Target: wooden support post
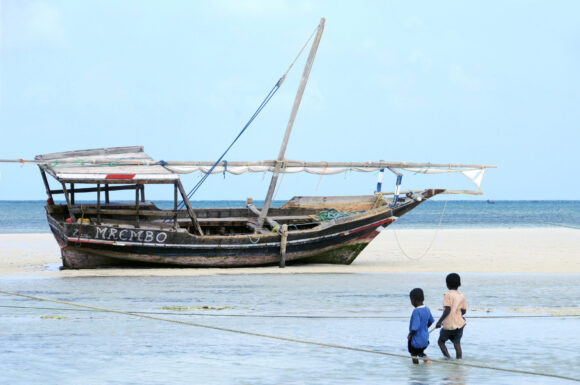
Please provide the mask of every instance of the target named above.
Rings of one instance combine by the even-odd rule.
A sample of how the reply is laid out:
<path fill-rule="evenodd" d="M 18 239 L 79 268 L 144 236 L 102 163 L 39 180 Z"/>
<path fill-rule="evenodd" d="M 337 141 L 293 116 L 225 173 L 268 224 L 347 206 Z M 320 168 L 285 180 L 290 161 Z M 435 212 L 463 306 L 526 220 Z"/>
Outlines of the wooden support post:
<path fill-rule="evenodd" d="M 145 188 L 143 183 L 141 186 L 140 184 L 141 188 L 141 202 L 145 203 Z"/>
<path fill-rule="evenodd" d="M 286 256 L 287 239 L 288 233 L 288 227 L 287 223 L 282 225 L 281 240 L 281 255 L 279 268 L 285 268 Z"/>
<path fill-rule="evenodd" d="M 75 203 L 75 188 L 74 183 L 70 183 L 71 189 L 71 204 L 74 205 Z"/>
<path fill-rule="evenodd" d="M 72 222 L 76 222 L 76 218 L 73 212 L 72 207 L 71 201 L 69 195 L 69 193 L 66 187 L 66 183 L 64 182 L 62 182 L 63 192 L 65 196 L 65 198 L 67 202 L 67 206 L 69 211 L 69 215 L 72 221 Z"/>
<path fill-rule="evenodd" d="M 177 182 L 175 183 L 174 184 L 174 228 L 177 229 L 178 227 L 178 186 Z"/>
<path fill-rule="evenodd" d="M 45 171 L 39 166 L 39 167 L 43 181 L 45 186 L 46 192 L 48 196 L 49 201 L 53 203 L 51 204 L 54 204 L 54 200 L 50 189 L 50 186 L 47 179 Z"/>
<path fill-rule="evenodd" d="M 282 143 L 269 188 L 257 225 L 258 229 L 262 227 L 271 205 L 273 196 L 277 183 L 279 173 L 283 163 L 286 149 L 296 115 L 298 111 L 305 88 L 320 41 L 324 28 L 325 20 L 323 17 L 320 22 L 316 36 L 314 40 L 305 66 L 300 84 L 298 89 Z"/>
<path fill-rule="evenodd" d="M 105 184 L 105 200 L 106 204 L 109 204 L 110 203 L 109 194 L 109 184 Z"/>
<path fill-rule="evenodd" d="M 100 212 L 101 204 L 101 188 L 100 184 L 97 184 L 97 224 L 100 225 L 101 223 L 101 216 Z"/>
<path fill-rule="evenodd" d="M 139 228 L 140 226 L 139 215 L 140 203 L 139 205 L 140 199 L 139 200 L 140 185 L 138 184 L 135 185 L 136 203 L 136 228 Z"/>
<path fill-rule="evenodd" d="M 198 222 L 194 212 L 190 204 L 190 202 L 184 189 L 179 179 L 176 183 L 177 183 L 178 187 L 188 211 L 190 218 L 195 229 L 196 229 L 200 236 L 203 236 L 203 232 Z"/>

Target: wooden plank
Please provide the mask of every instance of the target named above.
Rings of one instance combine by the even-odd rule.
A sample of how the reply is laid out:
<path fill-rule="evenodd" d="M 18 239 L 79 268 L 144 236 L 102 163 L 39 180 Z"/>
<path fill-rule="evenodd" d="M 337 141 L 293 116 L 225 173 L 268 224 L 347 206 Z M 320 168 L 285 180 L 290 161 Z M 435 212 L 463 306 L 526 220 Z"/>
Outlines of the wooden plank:
<path fill-rule="evenodd" d="M 202 230 L 198 222 L 194 212 L 190 204 L 189 200 L 181 182 L 179 180 L 176 182 L 185 204 L 193 225 L 194 227 L 197 231 L 200 236 L 204 235 Z"/>
<path fill-rule="evenodd" d="M 285 267 L 286 255 L 287 239 L 288 235 L 288 226 L 289 225 L 286 224 L 282 225 L 281 238 L 281 254 L 279 267 L 283 268 Z"/>
<path fill-rule="evenodd" d="M 270 217 L 265 217 L 265 219 L 272 229 L 279 228 L 280 226 L 277 222 L 277 221 Z M 259 217 L 260 217 L 261 213 L 252 203 L 246 205 L 248 209 Z"/>
<path fill-rule="evenodd" d="M 101 207 L 99 211 L 101 215 L 107 215 L 132 216 L 137 215 L 137 210 L 125 209 L 106 209 Z M 142 216 L 159 217 L 166 217 L 172 214 L 170 211 L 152 210 L 146 210 L 140 209 L 138 214 Z M 98 213 L 96 208 L 84 206 L 84 211 L 86 214 L 95 215 Z M 79 206 L 71 208 L 75 213 L 82 212 Z M 188 213 L 184 211 L 179 213 L 183 217 L 188 217 Z"/>
<path fill-rule="evenodd" d="M 67 205 L 69 212 L 70 217 L 73 222 L 76 222 L 76 218 L 73 211 L 67 188 L 66 189 L 66 185 L 63 181 L 62 185 L 64 194 L 66 199 Z"/>
<path fill-rule="evenodd" d="M 136 217 L 136 228 L 138 228 L 140 227 L 139 218 L 139 208 L 140 202 L 139 195 L 140 191 L 140 187 L 137 183 L 137 185 L 135 185 L 135 200 L 136 214 L 135 219 Z"/>
<path fill-rule="evenodd" d="M 116 147 L 102 148 L 86 150 L 79 150 L 39 155 L 35 157 L 35 161 L 64 159 L 67 158 L 78 158 L 94 156 L 102 156 L 104 157 L 114 155 L 132 153 L 144 153 L 144 149 L 143 146 L 126 146 L 124 147 Z"/>
<path fill-rule="evenodd" d="M 177 229 L 178 225 L 178 187 L 176 182 L 174 185 L 174 213 L 173 211 L 174 219 L 174 228 Z"/>
<path fill-rule="evenodd" d="M 41 167 L 39 167 L 43 181 L 45 188 L 47 194 L 49 199 L 52 204 L 54 204 L 53 196 L 52 195 L 52 191 L 50 190 L 50 186 L 48 180 L 44 171 Z"/>
<path fill-rule="evenodd" d="M 115 186 L 109 187 L 108 184 L 105 184 L 105 191 L 106 203 L 108 203 L 108 191 L 134 190 L 134 185 L 119 186 Z M 95 187 L 91 187 L 87 188 L 75 188 L 75 192 L 78 193 L 84 193 L 97 192 L 97 188 Z M 63 190 L 50 190 L 51 195 L 52 194 L 64 194 Z"/>
<path fill-rule="evenodd" d="M 100 184 L 97 184 L 97 224 L 100 224 L 101 222 L 101 215 L 100 211 L 101 201 L 101 191 Z"/>

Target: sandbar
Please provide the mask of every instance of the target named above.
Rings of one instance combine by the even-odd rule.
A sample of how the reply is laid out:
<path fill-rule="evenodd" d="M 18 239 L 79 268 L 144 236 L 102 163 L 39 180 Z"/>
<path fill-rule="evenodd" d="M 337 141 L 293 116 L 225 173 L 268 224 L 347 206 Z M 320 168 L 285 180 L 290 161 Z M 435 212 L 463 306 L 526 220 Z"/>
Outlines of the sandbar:
<path fill-rule="evenodd" d="M 282 269 L 276 266 L 247 268 L 118 268 L 75 270 L 58 270 L 61 263 L 59 247 L 51 234 L 0 234 L 0 277 L 34 276 L 39 277 L 127 276 L 194 276 L 224 274 L 288 274 L 311 273 L 372 273 L 395 272 L 439 272 L 524 273 L 580 273 L 580 230 L 566 228 L 497 228 L 493 229 L 386 229 L 367 247 L 351 265 L 292 265 Z"/>

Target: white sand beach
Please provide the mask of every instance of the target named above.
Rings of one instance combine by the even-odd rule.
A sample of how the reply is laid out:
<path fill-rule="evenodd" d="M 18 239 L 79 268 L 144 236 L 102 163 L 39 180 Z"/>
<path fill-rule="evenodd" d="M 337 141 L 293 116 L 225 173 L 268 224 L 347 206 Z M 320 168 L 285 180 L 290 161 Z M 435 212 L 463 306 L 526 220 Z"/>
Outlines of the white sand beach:
<path fill-rule="evenodd" d="M 216 269 L 178 268 L 132 269 L 57 270 L 61 263 L 58 245 L 51 234 L 0 234 L 0 276 L 41 276 L 64 277 L 89 276 L 186 276 L 228 274 L 273 274 L 391 272 L 494 272 L 517 273 L 580 273 L 580 231 L 566 228 L 504 229 L 455 229 L 429 230 L 397 230 L 389 229 L 381 233 L 350 266 L 340 265 L 309 265 L 289 266 L 283 269 L 275 267 Z"/>

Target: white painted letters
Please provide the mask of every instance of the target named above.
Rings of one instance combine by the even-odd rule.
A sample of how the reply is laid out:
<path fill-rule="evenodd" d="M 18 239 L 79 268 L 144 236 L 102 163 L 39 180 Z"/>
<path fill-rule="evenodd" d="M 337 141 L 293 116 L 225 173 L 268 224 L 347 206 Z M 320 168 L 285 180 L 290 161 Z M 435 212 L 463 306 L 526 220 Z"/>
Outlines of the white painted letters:
<path fill-rule="evenodd" d="M 129 229 L 123 229 L 104 227 L 95 227 L 95 233 L 90 238 L 105 240 L 120 241 L 156 243 L 165 243 L 168 238 L 167 232 L 148 231 L 142 230 L 137 231 Z"/>
<path fill-rule="evenodd" d="M 107 229 L 108 228 L 98 227 L 96 229 L 96 237 L 94 238 L 100 239 L 98 238 L 105 239 L 106 239 L 106 235 Z"/>
<path fill-rule="evenodd" d="M 117 238 L 117 234 L 118 230 L 114 228 L 110 228 L 108 239 L 111 240 L 111 239 L 116 240 Z"/>
<path fill-rule="evenodd" d="M 155 239 L 157 243 L 164 243 L 167 239 L 167 233 L 163 232 L 159 232 L 161 233 L 158 233 Z"/>

